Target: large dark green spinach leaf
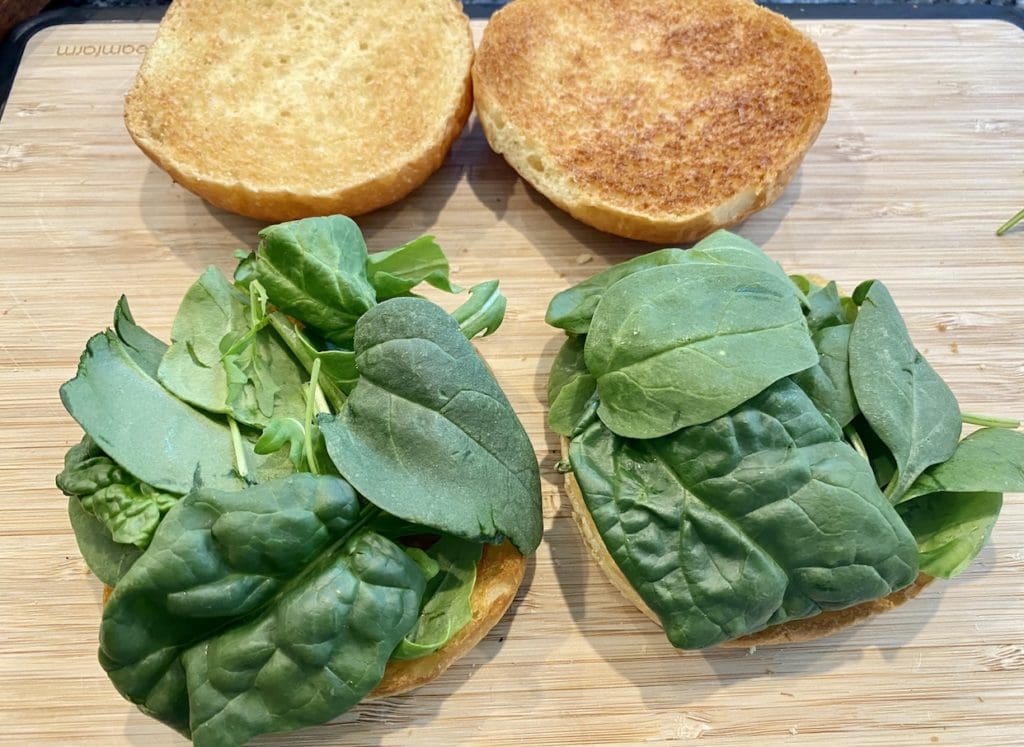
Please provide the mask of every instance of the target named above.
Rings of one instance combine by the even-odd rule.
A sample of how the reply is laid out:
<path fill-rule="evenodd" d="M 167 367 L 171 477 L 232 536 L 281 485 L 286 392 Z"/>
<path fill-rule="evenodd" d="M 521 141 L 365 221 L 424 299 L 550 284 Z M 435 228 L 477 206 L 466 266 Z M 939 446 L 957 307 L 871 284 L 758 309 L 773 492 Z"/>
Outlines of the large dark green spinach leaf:
<path fill-rule="evenodd" d="M 607 290 L 596 308 L 585 345 L 585 364 L 596 380 L 600 403 L 597 415 L 616 434 L 639 438 L 652 438 L 719 417 L 781 378 L 816 365 L 819 359 L 790 279 L 754 269 L 726 264 L 694 264 L 659 267 L 621 279 Z"/>
<path fill-rule="evenodd" d="M 897 462 L 898 474 L 886 492 L 893 504 L 897 502 L 926 468 L 949 458 L 956 449 L 962 429 L 960 411 L 955 397 L 947 385 L 914 347 L 905 324 L 886 287 L 880 281 L 871 281 L 860 286 L 853 296 L 861 305 L 850 336 L 849 361 L 850 375 L 857 404 L 874 431 L 888 447 Z"/>
<path fill-rule="evenodd" d="M 669 248 L 644 254 L 614 265 L 596 274 L 576 285 L 555 295 L 550 302 L 545 317 L 546 323 L 572 334 L 585 335 L 588 331 L 593 314 L 605 291 L 618 280 L 655 267 L 682 263 L 686 253 L 683 249 Z"/>
<path fill-rule="evenodd" d="M 296 474 L 278 481 L 236 492 L 201 490 L 187 496 L 166 517 L 147 552 L 119 582 L 104 611 L 100 635 L 100 660 L 118 690 L 148 713 L 191 736 L 196 745 L 240 745 L 257 735 L 321 723 L 351 707 L 379 681 L 391 652 L 416 621 L 425 579 L 415 564 L 395 543 L 359 527 L 359 504 L 351 488 L 339 478 Z"/>
<path fill-rule="evenodd" d="M 595 421 L 571 443 L 570 460 L 585 499 L 609 552 L 643 599 L 661 619 L 671 643 L 682 648 L 705 647 L 767 626 L 880 597 L 911 583 L 917 576 L 917 550 L 913 537 L 880 492 L 867 465 L 837 434 L 799 387 L 784 379 L 721 418 L 653 440 L 622 439 Z"/>
<path fill-rule="evenodd" d="M 227 490 L 243 487 L 245 482 L 238 476 L 231 433 L 226 423 L 202 413 L 176 398 L 142 369 L 115 334 L 108 331 L 91 337 L 81 359 L 76 377 L 61 386 L 60 395 L 66 409 L 103 452 L 140 481 L 167 492 L 181 494 L 189 492 L 198 478 L 205 486 Z M 265 480 L 294 471 L 286 458 L 275 455 L 260 457 L 252 453 L 251 443 L 242 445 L 256 479 Z M 129 401 L 137 416 L 125 417 L 125 406 Z"/>
<path fill-rule="evenodd" d="M 229 415 L 239 422 L 258 428 L 265 426 L 272 417 L 300 417 L 305 408 L 302 392 L 305 377 L 303 370 L 270 328 L 265 327 L 254 334 L 249 342 L 232 355 L 225 349 L 231 341 L 237 341 L 250 334 L 251 324 L 249 301 L 214 267 L 209 267 L 187 292 L 180 305 L 171 333 L 171 345 L 160 364 L 158 378 L 165 387 L 179 398 L 209 412 Z"/>
<path fill-rule="evenodd" d="M 320 218 L 312 218 L 270 226 L 259 233 L 261 240 L 251 272 L 265 288 L 273 304 L 286 313 L 317 329 L 329 341 L 344 346 L 350 345 L 357 319 L 376 303 L 376 292 L 367 277 L 368 252 L 362 235 L 356 223 L 343 215 Z"/>
<path fill-rule="evenodd" d="M 761 270 L 789 283 L 788 278 L 779 265 L 752 243 L 735 234 L 720 230 L 703 239 L 687 251 L 671 248 L 648 253 L 615 265 L 556 295 L 550 303 L 546 316 L 547 323 L 573 334 L 586 334 L 597 306 L 606 290 L 622 279 L 655 267 L 698 264 L 725 265 Z M 803 294 L 798 290 L 794 290 L 799 297 Z"/>
<path fill-rule="evenodd" d="M 396 649 L 392 657 L 396 659 L 412 659 L 424 657 L 439 649 L 472 620 L 471 598 L 476 578 L 476 569 L 482 554 L 482 545 L 445 535 L 427 550 L 426 555 L 437 565 L 437 571 L 429 581 L 423 597 L 424 601 L 420 615 L 415 624 Z"/>
<path fill-rule="evenodd" d="M 398 298 L 381 303 L 360 319 L 355 334 L 355 351 L 361 377 L 336 418 L 321 417 L 320 424 L 331 457 L 341 474 L 367 499 L 394 516 L 475 542 L 496 542 L 507 536 L 524 555 L 535 551 L 542 533 L 538 464 L 531 443 L 500 387 L 451 317 L 434 304 L 419 298 Z"/>
<path fill-rule="evenodd" d="M 549 402 L 548 423 L 555 432 L 565 436 L 571 436 L 596 405 L 596 381 L 587 369 L 584 360 L 584 349 L 585 337 L 570 335 L 560 350 L 554 361 L 549 375 L 548 388 L 548 398 Z"/>

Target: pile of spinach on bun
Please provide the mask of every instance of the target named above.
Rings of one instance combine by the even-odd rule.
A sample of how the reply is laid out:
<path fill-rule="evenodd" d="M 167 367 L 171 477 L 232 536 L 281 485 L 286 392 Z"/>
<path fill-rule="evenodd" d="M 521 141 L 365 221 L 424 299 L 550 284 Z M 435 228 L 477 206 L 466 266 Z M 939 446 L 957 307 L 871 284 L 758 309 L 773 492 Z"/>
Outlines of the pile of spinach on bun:
<path fill-rule="evenodd" d="M 241 258 L 232 281 L 212 267 L 184 295 L 167 345 L 136 324 L 123 297 L 115 310 L 113 327 L 90 338 L 75 377 L 60 389 L 64 405 L 86 434 L 69 452 L 57 483 L 68 496 L 71 523 L 86 563 L 112 590 L 100 627 L 100 662 L 121 695 L 202 745 L 239 745 L 258 735 L 323 723 L 353 706 L 380 681 L 389 659 L 422 657 L 436 651 L 471 620 L 470 599 L 483 544 L 510 541 L 524 556 L 536 550 L 542 533 L 538 467 L 531 443 L 497 383 L 468 340 L 496 330 L 506 307 L 494 281 L 472 287 L 467 301 L 451 314 L 412 292 L 421 282 L 455 294 L 444 253 L 429 236 L 392 250 L 369 254 L 357 224 L 342 216 L 275 224 L 261 232 L 258 250 Z"/>
<path fill-rule="evenodd" d="M 1024 436 L 1017 422 L 964 415 L 950 389 L 914 346 L 887 288 L 878 280 L 864 282 L 847 298 L 831 282 L 822 286 L 804 277 L 790 277 L 754 244 L 721 230 L 687 250 L 664 249 L 616 265 L 553 297 L 546 321 L 569 334 L 549 374 L 550 427 L 570 440 L 567 460 L 606 549 L 678 648 L 703 648 L 791 620 L 880 598 L 912 583 L 920 574 L 948 578 L 963 571 L 986 543 L 1001 508 L 1002 493 L 1024 491 Z M 986 425 L 961 440 L 963 422 Z"/>

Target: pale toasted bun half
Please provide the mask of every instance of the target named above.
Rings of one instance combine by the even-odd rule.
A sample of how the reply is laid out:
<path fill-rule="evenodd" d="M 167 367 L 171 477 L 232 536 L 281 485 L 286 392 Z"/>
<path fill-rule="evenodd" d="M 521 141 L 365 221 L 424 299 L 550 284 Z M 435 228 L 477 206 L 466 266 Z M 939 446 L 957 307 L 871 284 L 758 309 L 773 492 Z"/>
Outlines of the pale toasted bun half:
<path fill-rule="evenodd" d="M 516 0 L 495 14 L 485 30 L 472 70 L 476 110 L 488 141 L 527 182 L 580 221 L 612 234 L 658 243 L 694 241 L 721 227 L 731 226 L 778 199 L 827 119 L 832 84 L 822 55 L 814 43 L 783 17 L 745 0 Z"/>
<path fill-rule="evenodd" d="M 478 564 L 476 580 L 471 597 L 472 620 L 437 651 L 419 659 L 389 661 L 382 680 L 363 700 L 383 698 L 406 692 L 425 684 L 439 676 L 455 662 L 475 647 L 506 613 L 519 588 L 525 575 L 526 559 L 509 541 L 499 545 L 485 544 L 481 559 Z M 105 586 L 103 598 L 105 604 L 113 590 Z"/>
<path fill-rule="evenodd" d="M 718 644 L 723 647 L 745 647 L 805 642 L 825 637 L 880 613 L 890 610 L 913 598 L 932 581 L 931 577 L 921 574 L 914 583 L 885 597 L 840 610 L 825 611 L 815 616 L 771 626 L 755 633 Z M 645 603 L 624 575 L 608 552 L 586 505 L 577 481 L 571 471 L 565 474 L 565 485 L 573 516 L 585 545 L 610 582 L 647 617 L 660 626 L 659 618 Z M 567 458 L 569 441 L 562 437 L 563 458 Z"/>
<path fill-rule="evenodd" d="M 359 215 L 399 200 L 425 181 L 438 168 L 468 119 L 472 104 L 470 71 L 474 49 L 468 19 L 456 0 L 376 0 L 372 3 L 319 0 L 175 0 L 168 10 L 125 101 L 125 123 L 132 138 L 149 157 L 183 186 L 222 209 L 273 222 L 330 214 Z"/>

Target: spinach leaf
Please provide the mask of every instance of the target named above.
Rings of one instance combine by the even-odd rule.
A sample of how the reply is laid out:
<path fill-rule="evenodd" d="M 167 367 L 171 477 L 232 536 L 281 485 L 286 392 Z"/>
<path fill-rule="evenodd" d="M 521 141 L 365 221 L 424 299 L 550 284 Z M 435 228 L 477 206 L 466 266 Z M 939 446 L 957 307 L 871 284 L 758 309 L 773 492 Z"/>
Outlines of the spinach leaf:
<path fill-rule="evenodd" d="M 935 576 L 949 578 L 962 572 L 986 544 L 1000 512 L 1003 492 L 1024 492 L 1024 433 L 998 428 L 985 428 L 976 431 L 961 441 L 950 459 L 931 467 L 920 476 L 902 497 L 896 508 L 918 540 L 922 571 Z"/>
<path fill-rule="evenodd" d="M 791 281 L 757 270 L 730 265 L 695 264 L 659 267 L 619 280 L 606 291 L 595 311 L 585 345 L 585 363 L 597 382 L 600 418 L 616 434 L 638 438 L 651 438 L 719 417 L 779 379 L 815 365 L 819 360 Z"/>
<path fill-rule="evenodd" d="M 361 377 L 337 417 L 321 416 L 319 422 L 331 458 L 342 475 L 369 501 L 397 517 L 475 542 L 496 542 L 507 536 L 524 555 L 537 548 L 542 532 L 538 465 L 532 445 L 500 387 L 460 330 L 456 321 L 433 303 L 419 298 L 394 298 L 375 307 L 357 322 L 354 348 Z"/>
<path fill-rule="evenodd" d="M 889 449 L 874 432 L 862 414 L 858 414 L 851 423 L 845 427 L 844 432 L 848 439 L 858 452 L 870 465 L 875 476 L 877 485 L 883 489 L 891 482 L 896 473 L 896 463 Z"/>
<path fill-rule="evenodd" d="M 235 492 L 200 490 L 185 497 L 166 517 L 148 550 L 119 582 L 105 609 L 100 634 L 100 660 L 118 691 L 150 714 L 190 736 L 196 745 L 240 745 L 257 735 L 324 722 L 352 706 L 379 681 L 391 652 L 416 621 L 425 580 L 414 562 L 394 543 L 361 527 L 359 504 L 351 488 L 338 478 L 296 474 L 281 480 Z"/>
<path fill-rule="evenodd" d="M 171 333 L 171 345 L 160 364 L 158 378 L 165 387 L 181 399 L 209 412 L 225 414 L 244 424 L 257 428 L 265 426 L 272 417 L 300 417 L 305 407 L 301 392 L 304 381 L 303 371 L 270 328 L 251 329 L 249 301 L 214 267 L 209 267 L 186 293 L 180 305 Z"/>
<path fill-rule="evenodd" d="M 506 299 L 498 290 L 499 284 L 497 280 L 491 280 L 476 285 L 469 289 L 470 298 L 455 310 L 451 315 L 458 323 L 463 334 L 468 340 L 478 335 L 486 336 L 495 332 L 503 321 L 506 308 Z"/>
<path fill-rule="evenodd" d="M 682 648 L 704 647 L 778 623 L 878 598 L 911 583 L 917 577 L 917 550 L 913 537 L 879 490 L 866 463 L 835 432 L 802 390 L 789 380 L 782 380 L 726 415 L 708 423 L 685 428 L 661 439 L 639 440 L 618 437 L 596 420 L 571 442 L 570 460 L 585 500 L 609 552 L 638 593 L 661 619 L 671 643 Z"/>
<path fill-rule="evenodd" d="M 870 281 L 858 287 L 853 299 L 861 305 L 850 336 L 849 359 L 851 381 L 858 405 L 874 431 L 888 447 L 896 460 L 898 473 L 886 492 L 892 502 L 896 504 L 925 468 L 949 458 L 956 449 L 962 429 L 959 408 L 955 397 L 947 385 L 914 347 L 902 318 L 885 286 L 880 281 Z"/>
<path fill-rule="evenodd" d="M 392 659 L 414 659 L 429 655 L 441 647 L 472 620 L 471 597 L 476 577 L 476 568 L 482 554 L 482 545 L 445 535 L 428 549 L 426 555 L 437 563 L 437 572 L 428 582 L 424 596 L 424 603 L 417 622 L 394 651 Z"/>
<path fill-rule="evenodd" d="M 820 411 L 829 415 L 842 427 L 848 425 L 859 412 L 850 377 L 848 356 L 849 342 L 852 326 L 848 324 L 820 327 L 811 337 L 820 357 L 818 364 L 795 374 L 791 377 L 810 397 Z"/>
<path fill-rule="evenodd" d="M 355 365 L 355 356 L 353 352 L 342 350 L 319 350 L 298 327 L 280 312 L 274 312 L 268 315 L 269 322 L 280 338 L 307 372 L 311 375 L 315 359 L 321 359 L 321 374 L 318 384 L 327 400 L 335 410 L 340 409 L 344 402 L 348 393 L 358 379 L 358 371 Z"/>
<path fill-rule="evenodd" d="M 76 376 L 61 387 L 60 395 L 66 409 L 105 454 L 140 481 L 165 492 L 183 494 L 191 490 L 197 478 L 206 486 L 221 489 L 237 489 L 245 485 L 237 472 L 232 436 L 227 424 L 197 411 L 171 394 L 140 367 L 116 335 L 109 331 L 92 336 L 80 361 Z M 274 457 L 256 458 L 247 442 L 242 448 L 258 480 L 270 479 L 293 471 L 288 462 Z M 125 404 L 129 401 L 137 417 L 125 417 Z"/>
<path fill-rule="evenodd" d="M 949 578 L 957 575 L 967 568 L 988 541 L 1002 505 L 1002 495 L 994 492 L 940 492 L 929 494 L 896 506 L 901 517 L 915 537 L 918 543 L 921 571 L 936 577 Z"/>
<path fill-rule="evenodd" d="M 946 461 L 931 467 L 918 478 L 902 497 L 900 502 L 908 501 L 923 495 L 940 492 L 957 493 L 992 492 L 1024 492 L 1024 433 L 1000 428 L 984 428 L 971 433 L 958 444 L 952 456 Z"/>
<path fill-rule="evenodd" d="M 388 251 L 369 254 L 367 262 L 368 280 L 375 290 L 378 301 L 406 295 L 417 285 L 423 282 L 449 293 L 457 293 L 461 289 L 452 285 L 449 278 L 449 264 L 442 250 L 431 236 L 422 236 L 402 246 Z"/>
<path fill-rule="evenodd" d="M 587 334 L 595 310 L 605 291 L 615 283 L 623 278 L 652 268 L 684 262 L 685 251 L 677 248 L 668 248 L 641 255 L 612 266 L 574 286 L 555 295 L 549 303 L 545 319 L 546 323 L 572 334 Z"/>
<path fill-rule="evenodd" d="M 558 294 L 550 302 L 546 317 L 547 324 L 575 334 L 586 334 L 597 306 L 606 290 L 622 279 L 653 268 L 674 265 L 725 265 L 760 270 L 782 280 L 799 299 L 804 295 L 799 288 L 792 286 L 788 277 L 778 264 L 752 243 L 735 234 L 720 230 L 703 239 L 687 251 L 674 248 L 665 249 L 642 255 L 613 266 Z"/>
<path fill-rule="evenodd" d="M 294 221 L 271 226 L 260 232 L 261 239 L 253 268 L 256 278 L 265 287 L 272 303 L 284 312 L 319 330 L 326 339 L 345 348 L 350 344 L 356 320 L 376 303 L 376 294 L 367 277 L 368 252 L 362 235 L 356 223 L 343 215 Z"/>
<path fill-rule="evenodd" d="M 548 417 L 549 426 L 557 433 L 566 436 L 571 436 L 595 405 L 596 381 L 586 368 L 584 360 L 584 347 L 585 337 L 570 335 L 560 350 L 553 363 L 550 373 L 548 387 L 549 410 Z"/>
<path fill-rule="evenodd" d="M 297 471 L 305 469 L 307 458 L 305 452 L 305 430 L 301 422 L 293 418 L 278 418 L 270 421 L 261 434 L 260 438 L 254 443 L 254 451 L 258 454 L 271 454 L 288 444 L 288 458 Z"/>
<path fill-rule="evenodd" d="M 126 351 L 135 361 L 150 377 L 155 378 L 161 360 L 168 346 L 136 323 L 128 304 L 127 298 L 122 295 L 119 300 L 115 309 L 114 320 L 114 329 L 117 336 L 124 345 Z"/>
<path fill-rule="evenodd" d="M 821 288 L 813 288 L 807 295 L 807 322 L 812 334 L 829 327 L 846 325 L 850 323 L 840 295 L 835 282 L 830 282 Z"/>
<path fill-rule="evenodd" d="M 78 498 L 72 495 L 68 501 L 68 514 L 78 547 L 86 564 L 95 576 L 107 586 L 114 587 L 128 570 L 138 559 L 143 552 L 134 545 L 114 542 L 109 529 L 98 519 L 83 508 Z"/>

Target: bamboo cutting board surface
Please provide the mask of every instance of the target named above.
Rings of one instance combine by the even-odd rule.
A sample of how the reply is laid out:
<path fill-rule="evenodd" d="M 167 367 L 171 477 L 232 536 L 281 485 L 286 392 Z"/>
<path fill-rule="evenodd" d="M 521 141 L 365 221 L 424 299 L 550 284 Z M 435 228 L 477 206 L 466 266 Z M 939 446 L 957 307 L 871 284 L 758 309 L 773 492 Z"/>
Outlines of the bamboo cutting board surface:
<path fill-rule="evenodd" d="M 462 286 L 498 275 L 510 302 L 500 333 L 478 343 L 531 435 L 542 467 L 546 534 L 512 610 L 477 649 L 433 683 L 409 695 L 363 705 L 329 725 L 258 743 L 287 745 L 612 744 L 659 743 L 893 745 L 951 744 L 1008 745 L 1024 741 L 1024 498 L 1009 495 L 991 543 L 965 575 L 933 586 L 905 607 L 823 641 L 785 647 L 681 653 L 671 648 L 659 630 L 612 589 L 589 559 L 576 534 L 556 466 L 559 442 L 544 426 L 546 373 L 562 337 L 542 323 L 547 301 L 557 290 L 651 247 L 606 236 L 573 221 L 521 182 L 472 125 L 439 172 L 409 199 L 360 220 L 372 249 L 385 249 L 429 231 L 447 248 Z M 216 210 L 175 185 L 135 149 L 121 124 L 121 104 L 155 24 L 60 25 L 40 32 L 30 41 L 0 126 L 0 687 L 0 742 L 22 745 L 174 745 L 184 740 L 119 698 L 95 660 L 102 587 L 81 562 L 54 477 L 80 431 L 60 406 L 57 387 L 71 376 L 88 336 L 108 325 L 118 294 L 127 293 L 138 321 L 166 339 L 178 301 L 206 264 L 233 267 L 232 249 L 254 245 L 260 224 Z M 828 124 L 780 202 L 737 228 L 793 272 L 822 274 L 850 290 L 861 278 L 880 277 L 889 285 L 918 345 L 952 386 L 964 409 L 1024 418 L 1024 230 L 996 239 L 994 229 L 1024 204 L 1024 32 L 997 21 L 856 21 L 801 22 L 827 56 L 834 81 L 834 102 Z"/>

